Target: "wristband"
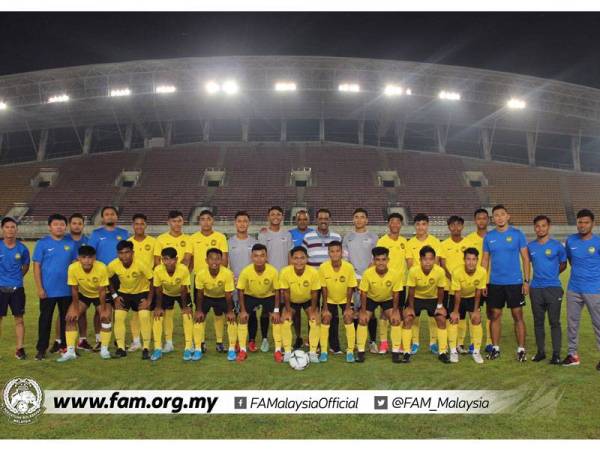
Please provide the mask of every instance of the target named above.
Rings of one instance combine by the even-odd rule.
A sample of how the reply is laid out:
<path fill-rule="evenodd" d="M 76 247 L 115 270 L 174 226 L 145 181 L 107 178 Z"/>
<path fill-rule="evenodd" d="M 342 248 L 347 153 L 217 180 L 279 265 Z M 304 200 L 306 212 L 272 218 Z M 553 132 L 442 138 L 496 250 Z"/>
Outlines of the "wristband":
<path fill-rule="evenodd" d="M 115 293 L 114 293 L 112 294 L 111 295 L 111 296 L 113 300 L 117 298 L 119 296 Z"/>
<path fill-rule="evenodd" d="M 275 313 L 279 313 L 280 312 L 279 308 L 274 308 L 273 312 Z"/>

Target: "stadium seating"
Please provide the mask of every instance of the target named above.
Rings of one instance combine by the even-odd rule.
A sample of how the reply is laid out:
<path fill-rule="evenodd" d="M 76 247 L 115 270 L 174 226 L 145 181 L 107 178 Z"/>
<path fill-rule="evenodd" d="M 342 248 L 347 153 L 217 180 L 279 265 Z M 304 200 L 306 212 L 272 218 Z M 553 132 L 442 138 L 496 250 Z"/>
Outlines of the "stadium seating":
<path fill-rule="evenodd" d="M 0 215 L 5 215 L 11 208 L 15 202 L 24 203 L 29 203 L 34 194 L 34 190 L 30 183 L 31 179 L 38 173 L 40 165 L 36 164 L 26 164 L 28 165 L 0 166 Z"/>

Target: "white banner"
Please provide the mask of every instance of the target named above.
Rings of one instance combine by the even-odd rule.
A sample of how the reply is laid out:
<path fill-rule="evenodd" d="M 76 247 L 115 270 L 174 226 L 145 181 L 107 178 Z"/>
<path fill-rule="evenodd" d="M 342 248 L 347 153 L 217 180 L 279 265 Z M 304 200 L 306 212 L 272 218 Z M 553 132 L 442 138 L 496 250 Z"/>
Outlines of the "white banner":
<path fill-rule="evenodd" d="M 483 390 L 409 390 L 387 391 L 355 390 L 255 390 L 192 391 L 188 390 L 160 391 L 148 390 L 75 390 L 69 391 L 45 390 L 44 413 L 53 414 L 490 414 L 507 412 L 521 400 L 522 393 L 515 391 Z"/>

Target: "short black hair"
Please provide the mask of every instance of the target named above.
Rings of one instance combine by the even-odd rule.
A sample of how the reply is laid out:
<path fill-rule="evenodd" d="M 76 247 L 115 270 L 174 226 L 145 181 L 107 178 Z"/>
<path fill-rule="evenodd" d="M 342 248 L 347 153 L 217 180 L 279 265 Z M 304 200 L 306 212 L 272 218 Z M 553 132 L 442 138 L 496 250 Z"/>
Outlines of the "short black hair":
<path fill-rule="evenodd" d="M 325 213 L 329 215 L 329 217 L 331 217 L 331 213 L 329 209 L 325 208 L 319 208 L 316 213 L 316 217 L 317 216 L 321 213 Z"/>
<path fill-rule="evenodd" d="M 419 222 L 420 221 L 424 221 L 428 223 L 429 223 L 429 218 L 426 214 L 422 213 L 419 213 L 415 215 L 413 219 L 413 223 Z"/>
<path fill-rule="evenodd" d="M 357 214 L 358 213 L 363 213 L 368 219 L 368 213 L 366 209 L 362 208 L 356 208 L 353 212 L 353 216 Z"/>
<path fill-rule="evenodd" d="M 583 209 L 579 211 L 578 212 L 576 216 L 577 219 L 581 218 L 588 217 L 593 221 L 594 221 L 595 217 L 592 211 L 588 209 Z"/>
<path fill-rule="evenodd" d="M 400 220 L 403 224 L 404 220 L 404 218 L 402 214 L 398 213 L 392 213 L 388 215 L 387 222 L 389 223 L 392 219 L 396 218 Z"/>
<path fill-rule="evenodd" d="M 489 212 L 484 208 L 480 208 L 476 209 L 473 215 L 474 219 L 478 214 L 484 214 L 488 216 L 489 218 Z"/>
<path fill-rule="evenodd" d="M 176 258 L 177 256 L 177 250 L 173 247 L 167 247 L 162 249 L 161 254 L 162 257 L 172 258 Z"/>
<path fill-rule="evenodd" d="M 103 206 L 101 210 L 101 217 L 103 216 L 105 211 L 109 210 L 113 210 L 118 217 L 119 215 L 119 213 L 116 207 L 112 206 Z"/>
<path fill-rule="evenodd" d="M 119 241 L 116 247 L 118 252 L 125 249 L 129 249 L 133 251 L 134 247 L 133 242 L 126 240 L 123 240 Z"/>
<path fill-rule="evenodd" d="M 506 207 L 502 204 L 496 204 L 492 209 L 492 213 L 493 213 L 498 210 L 503 210 L 507 212 L 508 211 Z"/>
<path fill-rule="evenodd" d="M 546 220 L 549 225 L 551 222 L 550 218 L 548 216 L 544 215 L 538 215 L 533 219 L 533 223 L 534 225 L 538 222 L 544 220 Z"/>
<path fill-rule="evenodd" d="M 78 256 L 95 256 L 96 252 L 95 248 L 89 245 L 83 245 L 79 248 L 78 252 Z"/>
<path fill-rule="evenodd" d="M 11 222 L 17 225 L 17 223 L 15 219 L 11 217 L 4 217 L 1 222 L 1 224 L 0 226 L 2 227 L 7 223 Z"/>
<path fill-rule="evenodd" d="M 306 248 L 302 246 L 294 246 L 290 251 L 290 256 L 292 256 L 297 252 L 301 252 L 308 256 L 308 253 Z"/>
<path fill-rule="evenodd" d="M 208 209 L 205 209 L 201 211 L 198 217 L 200 218 L 201 217 L 205 215 L 209 215 L 210 217 L 214 217 L 214 216 L 212 211 Z"/>
<path fill-rule="evenodd" d="M 135 222 L 136 219 L 143 219 L 146 223 L 147 221 L 147 217 L 145 214 L 141 213 L 135 213 L 132 218 L 132 222 Z"/>
<path fill-rule="evenodd" d="M 55 220 L 64 222 L 66 226 L 67 224 L 67 219 L 64 215 L 56 213 L 55 214 L 51 214 L 48 218 L 47 222 L 49 226 Z"/>
<path fill-rule="evenodd" d="M 235 213 L 234 220 L 241 216 L 244 216 L 247 217 L 250 221 L 250 217 L 247 211 L 239 211 Z"/>
<path fill-rule="evenodd" d="M 206 254 L 207 258 L 209 254 L 217 254 L 222 257 L 223 256 L 223 252 L 220 249 L 213 247 L 207 250 Z"/>
<path fill-rule="evenodd" d="M 268 214 L 270 214 L 270 212 L 274 210 L 280 212 L 282 214 L 284 213 L 283 209 L 279 206 L 271 206 L 268 211 Z"/>
<path fill-rule="evenodd" d="M 184 218 L 183 217 L 183 213 L 180 211 L 176 210 L 172 210 L 168 212 L 168 219 L 174 219 L 180 217 Z"/>
<path fill-rule="evenodd" d="M 328 248 L 334 247 L 338 247 L 342 248 L 342 242 L 341 242 L 337 240 L 332 240 L 334 241 L 330 241 L 327 245 Z"/>
<path fill-rule="evenodd" d="M 434 248 L 428 245 L 424 246 L 423 246 L 419 252 L 420 259 L 421 258 L 423 258 L 426 254 L 431 253 L 432 253 L 434 257 L 436 256 L 436 252 Z"/>
<path fill-rule="evenodd" d="M 252 246 L 251 252 L 260 251 L 265 250 L 263 251 L 267 252 L 267 248 L 265 245 L 258 243 Z"/>
<path fill-rule="evenodd" d="M 470 247 L 463 252 L 465 257 L 469 254 L 475 255 L 477 257 L 479 256 L 479 252 L 476 248 Z"/>
<path fill-rule="evenodd" d="M 448 226 L 452 224 L 457 222 L 463 224 L 464 224 L 464 220 L 462 217 L 455 215 L 453 215 L 448 218 L 447 223 Z"/>
<path fill-rule="evenodd" d="M 85 219 L 83 215 L 80 213 L 76 213 L 78 212 L 74 213 L 69 217 L 69 222 L 70 224 L 73 220 L 74 219 L 78 218 L 81 219 L 85 224 Z"/>
<path fill-rule="evenodd" d="M 378 256 L 384 256 L 388 257 L 389 255 L 389 249 L 385 247 L 379 246 L 377 246 L 373 248 L 371 252 L 374 258 Z"/>

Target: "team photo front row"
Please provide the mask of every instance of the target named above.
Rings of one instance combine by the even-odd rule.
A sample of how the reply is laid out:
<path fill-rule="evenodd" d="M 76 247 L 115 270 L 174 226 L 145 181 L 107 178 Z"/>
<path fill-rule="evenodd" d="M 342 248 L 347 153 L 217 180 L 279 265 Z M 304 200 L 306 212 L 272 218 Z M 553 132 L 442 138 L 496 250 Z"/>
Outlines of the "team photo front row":
<path fill-rule="evenodd" d="M 583 308 L 588 308 L 597 345 L 600 350 L 600 237 L 593 234 L 594 214 L 586 209 L 577 212 L 577 231 L 562 243 L 550 237 L 551 219 L 543 214 L 532 220 L 536 238 L 528 243 L 523 232 L 510 225 L 510 214 L 502 204 L 492 208 L 494 229 L 488 231 L 490 216 L 485 208 L 474 211 L 475 232 L 463 237 L 464 219 L 453 215 L 448 220 L 449 237 L 441 242 L 429 232 L 429 218 L 424 214 L 414 215 L 415 236 L 407 240 L 400 233 L 405 218 L 397 212 L 388 216 L 388 233 L 381 237 L 367 230 L 368 212 L 360 207 L 353 212 L 354 229 L 343 237 L 329 229 L 332 214 L 326 209 L 317 210 L 315 229 L 310 228 L 307 211 L 296 213 L 296 229 L 282 229 L 283 211 L 279 206 L 268 209 L 268 225 L 254 238 L 249 234 L 250 216 L 242 210 L 235 215 L 236 233 L 229 238 L 213 229 L 213 213 L 207 209 L 199 215 L 200 230 L 192 235 L 183 234 L 184 217 L 180 211 L 168 212 L 169 231 L 155 238 L 146 234 L 147 220 L 144 214 L 133 215 L 133 235 L 117 226 L 118 211 L 111 206 L 101 209 L 102 226 L 85 237 L 83 215 L 51 215 L 48 219 L 49 234 L 37 242 L 31 257 L 27 246 L 17 238 L 17 221 L 7 216 L 1 222 L 3 239 L 0 245 L 0 323 L 10 309 L 15 321 L 17 359 L 24 359 L 25 277 L 33 259 L 33 276 L 39 300 L 39 316 L 36 360 L 44 360 L 49 349 L 55 308 L 59 310 L 55 323 L 56 338 L 50 351 L 59 353 L 58 363 L 78 359 L 78 350 L 96 350 L 102 359 L 121 358 L 139 349 L 143 360 L 158 361 L 173 350 L 175 303 L 180 311 L 184 338 L 183 361 L 200 361 L 206 352 L 206 319 L 212 308 L 217 353 L 225 353 L 228 361 L 244 362 L 252 352 L 270 352 L 268 334 L 271 329 L 275 362 L 289 362 L 294 349 L 307 345 L 310 363 L 326 363 L 331 355 L 345 355 L 347 363 L 365 363 L 367 353 L 390 354 L 393 363 L 409 363 L 420 348 L 420 316 L 427 312 L 431 350 L 442 363 L 459 363 L 459 355 L 470 355 L 474 363 L 483 364 L 482 350 L 489 361 L 499 358 L 503 310 L 511 310 L 517 344 L 516 361 L 526 362 L 526 328 L 523 312 L 526 296 L 531 300 L 537 350 L 531 361 L 546 360 L 545 322 L 548 317 L 551 337 L 551 365 L 579 366 L 578 348 L 580 321 Z M 563 289 L 559 276 L 571 265 L 566 295 L 568 351 L 561 359 Z M 95 348 L 88 343 L 87 309 L 94 305 Z M 341 351 L 339 335 L 340 318 L 345 332 L 346 352 Z M 308 323 L 308 339 L 303 342 L 301 322 L 304 314 Z M 130 310 L 131 345 L 125 343 Z M 256 342 L 259 325 L 262 337 L 260 348 Z M 465 345 L 466 334 L 470 334 L 470 346 Z"/>

